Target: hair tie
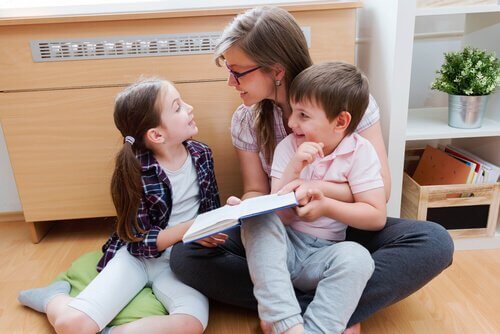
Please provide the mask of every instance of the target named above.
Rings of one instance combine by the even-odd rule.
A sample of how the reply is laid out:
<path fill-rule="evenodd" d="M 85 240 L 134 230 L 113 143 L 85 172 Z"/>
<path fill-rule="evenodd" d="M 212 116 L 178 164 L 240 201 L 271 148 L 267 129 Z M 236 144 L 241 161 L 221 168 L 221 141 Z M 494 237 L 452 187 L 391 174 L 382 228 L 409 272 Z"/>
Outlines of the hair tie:
<path fill-rule="evenodd" d="M 130 144 L 131 145 L 132 145 L 136 142 L 135 141 L 134 137 L 130 136 L 126 136 L 124 140 L 124 142 L 126 142 Z"/>

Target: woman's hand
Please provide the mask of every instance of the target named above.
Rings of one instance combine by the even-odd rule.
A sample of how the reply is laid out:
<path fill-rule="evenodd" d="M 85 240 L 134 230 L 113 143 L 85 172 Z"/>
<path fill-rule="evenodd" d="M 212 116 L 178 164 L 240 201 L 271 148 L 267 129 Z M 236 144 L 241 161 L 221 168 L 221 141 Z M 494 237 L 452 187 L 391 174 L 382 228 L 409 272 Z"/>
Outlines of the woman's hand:
<path fill-rule="evenodd" d="M 241 203 L 241 199 L 235 196 L 231 196 L 227 199 L 226 204 L 232 206 L 237 205 Z"/>
<path fill-rule="evenodd" d="M 229 236 L 223 233 L 219 233 L 196 241 L 196 243 L 197 243 L 205 247 L 212 248 L 216 247 L 220 245 L 224 244 L 228 237 Z"/>

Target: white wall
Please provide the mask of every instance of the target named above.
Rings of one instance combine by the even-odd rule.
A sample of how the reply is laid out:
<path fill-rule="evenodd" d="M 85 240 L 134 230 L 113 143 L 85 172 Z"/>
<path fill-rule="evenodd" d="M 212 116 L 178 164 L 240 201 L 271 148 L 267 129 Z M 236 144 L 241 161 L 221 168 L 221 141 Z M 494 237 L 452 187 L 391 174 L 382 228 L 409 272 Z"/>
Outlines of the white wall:
<path fill-rule="evenodd" d="M 400 213 L 400 204 L 405 137 L 405 126 L 400 126 L 407 123 L 407 115 L 412 54 L 414 25 L 414 16 L 416 5 L 415 1 L 399 0 L 384 0 L 384 6 L 380 5 L 380 0 L 365 0 L 362 8 L 358 10 L 358 45 L 356 54 L 357 63 L 369 78 L 371 91 L 379 104 L 381 112 L 381 124 L 388 155 L 392 178 L 391 197 L 388 203 L 388 215 L 398 217 Z"/>
<path fill-rule="evenodd" d="M 445 15 L 441 16 L 417 17 L 415 21 L 415 37 L 414 41 L 412 69 L 411 74 L 412 78 L 410 86 L 409 108 L 438 107 L 447 106 L 448 98 L 447 94 L 435 90 L 431 90 L 430 86 L 436 75 L 434 71 L 438 70 L 443 62 L 445 52 L 457 51 L 461 49 L 465 23 L 465 15 Z M 435 31 L 441 32 L 437 35 Z"/>
<path fill-rule="evenodd" d="M 21 211 L 21 204 L 18 195 L 6 147 L 2 129 L 0 128 L 0 212 L 8 212 Z"/>

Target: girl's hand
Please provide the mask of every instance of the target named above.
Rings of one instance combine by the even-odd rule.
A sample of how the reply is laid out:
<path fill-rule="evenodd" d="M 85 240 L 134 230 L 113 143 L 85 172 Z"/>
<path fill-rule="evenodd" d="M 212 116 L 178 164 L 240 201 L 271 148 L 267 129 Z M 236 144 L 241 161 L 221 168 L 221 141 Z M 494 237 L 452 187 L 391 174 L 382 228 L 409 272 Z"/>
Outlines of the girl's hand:
<path fill-rule="evenodd" d="M 324 157 L 323 149 L 324 145 L 323 143 L 307 142 L 303 142 L 298 148 L 292 160 L 294 173 L 299 174 L 302 170 L 305 167 L 314 161 L 318 157 Z"/>
<path fill-rule="evenodd" d="M 241 199 L 237 197 L 233 196 L 231 196 L 227 199 L 226 204 L 232 206 L 237 205 L 241 203 Z"/>
<path fill-rule="evenodd" d="M 224 244 L 228 237 L 229 236 L 223 233 L 219 233 L 214 235 L 201 239 L 195 242 L 205 247 L 212 248 L 216 247 L 220 245 Z"/>
<path fill-rule="evenodd" d="M 303 220 L 309 222 L 314 221 L 324 215 L 326 204 L 327 206 L 326 198 L 322 192 L 318 189 L 309 189 L 307 192 L 307 204 L 295 208 L 296 214 Z"/>

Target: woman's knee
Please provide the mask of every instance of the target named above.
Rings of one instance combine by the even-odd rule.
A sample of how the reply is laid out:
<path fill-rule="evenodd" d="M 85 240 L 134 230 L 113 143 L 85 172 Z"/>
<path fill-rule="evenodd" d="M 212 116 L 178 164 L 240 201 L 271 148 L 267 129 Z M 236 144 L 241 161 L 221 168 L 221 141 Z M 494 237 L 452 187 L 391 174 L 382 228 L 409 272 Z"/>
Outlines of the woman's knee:
<path fill-rule="evenodd" d="M 444 268 L 448 267 L 452 263 L 454 250 L 454 243 L 448 231 L 442 226 L 436 223 L 427 221 L 425 222 L 419 222 L 422 226 L 422 232 L 424 235 L 425 242 L 422 249 L 436 264 Z"/>
<path fill-rule="evenodd" d="M 77 333 L 84 334 L 89 333 L 95 334 L 99 330 L 98 326 L 89 316 L 82 312 L 68 307 L 68 311 L 61 314 L 54 320 L 54 328 L 57 333 L 64 333 L 62 334 L 71 333 Z"/>

